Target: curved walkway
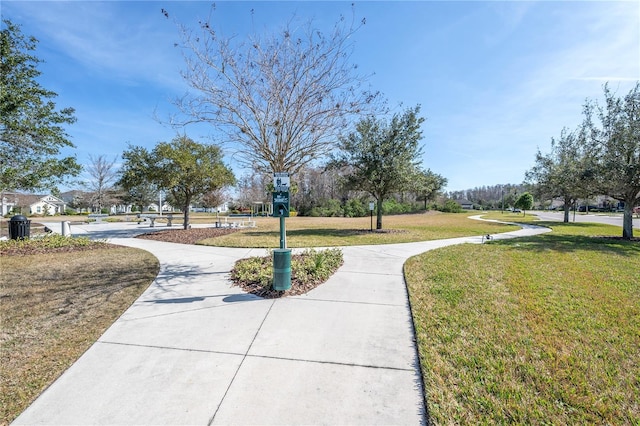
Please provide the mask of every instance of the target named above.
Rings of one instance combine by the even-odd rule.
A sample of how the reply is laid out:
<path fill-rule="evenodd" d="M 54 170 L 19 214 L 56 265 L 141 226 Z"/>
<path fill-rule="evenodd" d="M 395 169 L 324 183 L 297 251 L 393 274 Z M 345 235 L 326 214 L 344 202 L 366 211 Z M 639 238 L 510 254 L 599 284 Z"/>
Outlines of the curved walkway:
<path fill-rule="evenodd" d="M 229 284 L 228 273 L 237 259 L 266 253 L 259 249 L 239 249 L 184 245 L 129 238 L 123 228 L 111 224 L 84 226 L 89 235 L 120 235 L 109 242 L 147 250 L 159 258 L 161 269 L 157 278 L 139 299 L 100 337 L 98 341 L 27 409 L 13 424 L 344 424 L 424 424 L 426 419 L 420 370 L 402 266 L 409 257 L 429 250 L 460 243 L 482 243 L 483 236 L 391 245 L 343 247 L 344 265 L 323 285 L 302 296 L 266 300 L 245 293 Z M 495 235 L 495 239 L 513 238 L 549 231 L 545 228 L 528 226 L 518 231 Z"/>

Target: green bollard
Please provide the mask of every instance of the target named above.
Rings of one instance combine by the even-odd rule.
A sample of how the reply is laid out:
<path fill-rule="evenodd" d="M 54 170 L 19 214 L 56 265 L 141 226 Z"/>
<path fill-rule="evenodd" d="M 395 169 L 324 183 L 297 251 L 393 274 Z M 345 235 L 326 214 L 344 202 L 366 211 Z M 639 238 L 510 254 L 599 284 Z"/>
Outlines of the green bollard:
<path fill-rule="evenodd" d="M 273 249 L 273 286 L 274 290 L 281 291 L 289 290 L 291 287 L 291 249 Z"/>

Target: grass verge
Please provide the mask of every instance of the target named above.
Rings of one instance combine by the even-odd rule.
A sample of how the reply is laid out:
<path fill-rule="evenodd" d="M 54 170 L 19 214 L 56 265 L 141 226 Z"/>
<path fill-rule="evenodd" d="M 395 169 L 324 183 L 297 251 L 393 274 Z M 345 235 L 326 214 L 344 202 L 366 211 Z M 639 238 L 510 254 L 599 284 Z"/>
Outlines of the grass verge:
<path fill-rule="evenodd" d="M 8 424 L 18 415 L 52 382 L 94 343 L 97 339 L 148 286 L 157 275 L 159 268 L 158 260 L 146 251 L 103 244 L 83 244 L 80 240 L 70 242 L 81 244 L 83 249 L 78 251 L 67 248 L 52 252 L 42 248 L 43 241 L 32 240 L 23 243 L 5 242 L 1 246 L 3 253 L 0 259 L 0 293 L 2 329 L 0 336 L 0 424 Z M 6 246 L 22 247 L 22 253 L 10 255 Z M 27 254 L 25 246 L 31 246 L 31 254 Z"/>
<path fill-rule="evenodd" d="M 434 424 L 455 423 L 478 424 L 496 423 L 545 424 L 640 424 L 640 274 L 640 244 L 611 237 L 619 235 L 619 227 L 581 223 L 539 223 L 552 228 L 553 232 L 533 237 L 496 241 L 482 245 L 453 246 L 426 253 L 411 259 L 404 265 L 416 331 L 430 417 Z"/>

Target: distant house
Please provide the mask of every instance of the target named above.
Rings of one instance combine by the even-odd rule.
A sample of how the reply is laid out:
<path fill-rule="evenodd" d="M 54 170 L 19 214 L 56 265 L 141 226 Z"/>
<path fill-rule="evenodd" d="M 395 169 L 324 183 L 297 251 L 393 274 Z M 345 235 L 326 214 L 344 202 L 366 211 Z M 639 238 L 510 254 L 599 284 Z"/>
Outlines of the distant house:
<path fill-rule="evenodd" d="M 77 213 L 81 213 L 90 212 L 90 205 L 89 207 L 90 194 L 87 192 L 79 190 L 69 190 L 71 191 L 64 192 L 60 194 L 60 198 L 65 202 L 65 208 L 69 208 Z"/>
<path fill-rule="evenodd" d="M 467 210 L 473 210 L 473 204 L 471 201 L 464 199 L 461 199 L 457 200 L 453 200 L 460 205 L 462 209 Z"/>
<path fill-rule="evenodd" d="M 4 216 L 10 214 L 14 208 L 18 205 L 18 194 L 13 192 L 2 192 L 0 195 L 0 210 L 1 216 Z"/>
<path fill-rule="evenodd" d="M 65 202 L 61 199 L 52 195 L 39 195 L 17 194 L 17 206 L 19 206 L 23 214 L 27 212 L 32 215 L 55 215 L 64 213 L 66 207 Z"/>

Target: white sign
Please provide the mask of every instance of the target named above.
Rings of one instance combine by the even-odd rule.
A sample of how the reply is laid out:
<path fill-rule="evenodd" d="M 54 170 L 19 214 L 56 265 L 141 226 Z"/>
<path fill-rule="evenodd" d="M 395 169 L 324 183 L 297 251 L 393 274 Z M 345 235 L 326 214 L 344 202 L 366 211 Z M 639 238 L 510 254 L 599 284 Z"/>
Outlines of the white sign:
<path fill-rule="evenodd" d="M 289 173 L 280 172 L 276 172 L 274 175 L 274 179 L 273 183 L 275 192 L 288 192 L 290 185 L 290 180 Z"/>
<path fill-rule="evenodd" d="M 369 210 L 372 211 L 375 209 L 375 205 L 374 202 L 370 202 L 369 205 Z"/>

